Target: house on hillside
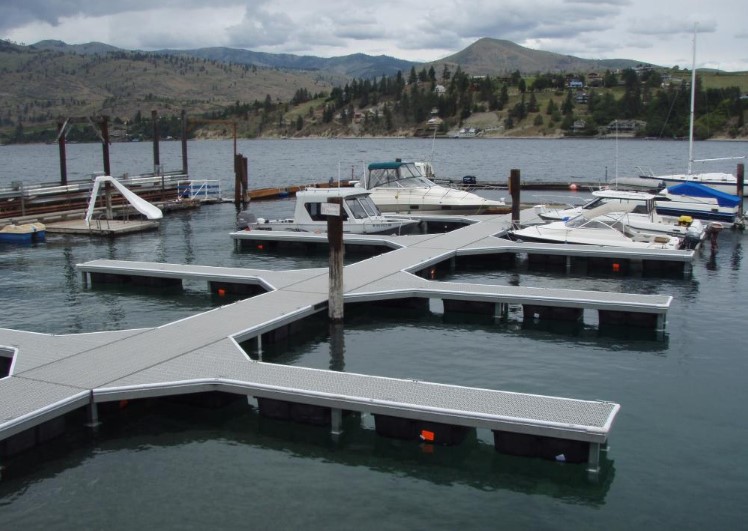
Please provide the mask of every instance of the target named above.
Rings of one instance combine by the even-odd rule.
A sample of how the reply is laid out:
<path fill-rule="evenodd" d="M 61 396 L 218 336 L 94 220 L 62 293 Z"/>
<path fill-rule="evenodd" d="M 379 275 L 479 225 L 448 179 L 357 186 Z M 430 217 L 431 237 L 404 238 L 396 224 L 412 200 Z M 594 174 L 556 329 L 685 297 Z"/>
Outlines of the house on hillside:
<path fill-rule="evenodd" d="M 443 85 L 437 84 L 434 89 L 434 92 L 439 96 L 446 94 L 447 90 Z"/>
<path fill-rule="evenodd" d="M 608 133 L 636 133 L 646 128 L 646 122 L 641 120 L 613 120 L 608 124 L 607 129 Z"/>

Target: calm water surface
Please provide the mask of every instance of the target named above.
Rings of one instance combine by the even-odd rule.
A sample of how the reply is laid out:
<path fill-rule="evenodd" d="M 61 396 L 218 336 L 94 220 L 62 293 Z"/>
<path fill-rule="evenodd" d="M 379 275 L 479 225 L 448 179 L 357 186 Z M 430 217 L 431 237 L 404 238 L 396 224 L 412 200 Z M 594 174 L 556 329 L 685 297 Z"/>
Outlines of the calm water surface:
<path fill-rule="evenodd" d="M 574 276 L 524 270 L 470 270 L 457 272 L 446 281 L 668 294 L 674 297 L 664 340 L 631 333 L 599 333 L 594 315 L 586 314 L 584 326 L 524 325 L 515 310 L 507 323 L 442 315 L 438 306 L 422 314 L 373 309 L 347 312 L 342 349 L 323 323 L 263 354 L 265 361 L 524 392 L 614 401 L 622 404 L 599 481 L 589 482 L 581 467 L 503 456 L 493 452 L 490 433 L 480 432 L 458 448 L 428 447 L 376 437 L 371 417 L 349 418 L 345 436 L 333 445 L 325 429 L 267 421 L 240 403 L 219 411 L 169 404 L 154 410 L 129 409 L 121 423 L 105 425 L 97 438 L 45 450 L 31 462 L 9 471 L 0 483 L 0 528 L 88 528 L 417 529 L 640 529 L 732 529 L 744 527 L 744 503 L 748 496 L 746 404 L 748 400 L 745 313 L 748 282 L 744 269 L 745 235 L 723 231 L 715 256 L 705 249 L 696 257 L 692 278 L 622 278 L 611 275 Z M 50 235 L 46 243 L 30 247 L 0 246 L 0 327 L 51 333 L 73 333 L 155 326 L 203 311 L 217 303 L 198 282 L 179 293 L 84 288 L 74 265 L 97 257 L 274 269 L 326 266 L 326 256 L 235 252 L 228 236 L 236 217 L 233 205 L 225 204 L 169 215 L 156 232 L 105 240 Z M 445 176 L 475 175 L 486 180 L 505 180 L 510 168 L 519 167 L 525 179 L 601 179 L 616 166 L 614 141 L 504 140 L 498 141 L 437 141 L 433 152 L 436 169 Z M 320 181 L 367 160 L 431 159 L 432 142 L 417 140 L 240 141 L 257 187 Z M 0 146 L 0 182 L 56 180 L 56 146 Z M 626 141 L 617 146 L 620 175 L 634 175 L 634 163 L 650 165 L 658 172 L 682 170 L 688 152 L 686 143 Z M 231 182 L 231 142 L 191 142 L 190 168 L 194 177 L 221 178 L 228 189 Z M 149 171 L 150 145 L 114 144 L 111 164 L 115 174 Z M 70 145 L 68 166 L 82 176 L 98 168 L 99 146 Z M 699 157 L 744 154 L 746 143 L 698 143 Z M 264 213 L 287 216 L 293 208 L 291 200 L 253 204 Z M 161 145 L 162 163 L 177 168 L 181 162 L 178 142 Z"/>

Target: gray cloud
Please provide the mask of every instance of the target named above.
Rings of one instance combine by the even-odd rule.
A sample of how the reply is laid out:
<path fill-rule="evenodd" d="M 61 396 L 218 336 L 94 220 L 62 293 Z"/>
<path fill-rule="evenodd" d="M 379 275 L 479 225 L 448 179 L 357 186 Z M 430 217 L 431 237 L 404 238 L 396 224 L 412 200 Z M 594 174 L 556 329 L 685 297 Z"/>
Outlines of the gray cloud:
<path fill-rule="evenodd" d="M 739 16 L 744 0 L 680 0 L 675 11 L 670 0 L 479 0 L 379 0 L 375 3 L 344 0 L 317 0 L 305 3 L 298 0 L 214 0 L 208 4 L 203 0 L 127 0 L 92 2 L 88 0 L 0 0 L 0 37 L 30 43 L 52 38 L 76 44 L 96 40 L 131 49 L 192 48 L 207 46 L 228 46 L 268 52 L 328 56 L 337 56 L 360 52 L 376 55 L 381 54 L 418 61 L 430 61 L 453 54 L 483 37 L 506 39 L 528 47 L 580 56 L 630 58 L 660 64 L 672 64 L 686 53 L 689 41 L 678 37 L 691 32 L 695 20 L 699 22 L 699 33 L 712 34 L 704 40 L 704 57 L 719 57 L 722 65 L 746 70 L 746 62 L 738 58 L 739 42 L 748 37 Z"/>
<path fill-rule="evenodd" d="M 693 18 L 665 16 L 659 16 L 655 13 L 652 17 L 632 19 L 627 30 L 631 33 L 640 35 L 659 36 L 680 35 L 693 33 L 694 27 L 694 23 L 698 22 L 697 29 L 697 33 L 714 33 L 717 29 L 717 24 L 715 20 L 694 20 Z"/>
<path fill-rule="evenodd" d="M 59 24 L 63 18 L 76 16 L 95 17 L 156 9 L 173 8 L 185 9 L 205 7 L 205 2 L 201 0 L 160 0 L 156 6 L 152 0 L 120 0 L 112 1 L 104 0 L 100 1 L 80 0 L 3 0 L 0 4 L 0 31 L 16 28 L 33 22 L 40 21 L 55 26 Z M 211 0 L 211 6 L 245 4 L 249 3 L 241 0 Z"/>

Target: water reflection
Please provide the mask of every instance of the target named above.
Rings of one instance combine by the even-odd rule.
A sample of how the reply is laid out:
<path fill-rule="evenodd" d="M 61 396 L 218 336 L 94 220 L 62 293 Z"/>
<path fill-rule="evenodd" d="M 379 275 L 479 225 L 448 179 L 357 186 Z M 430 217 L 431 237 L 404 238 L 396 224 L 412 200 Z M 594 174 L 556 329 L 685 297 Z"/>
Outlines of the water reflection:
<path fill-rule="evenodd" d="M 195 252 L 193 246 L 193 230 L 191 220 L 187 217 L 183 217 L 181 220 L 181 226 L 184 239 L 185 250 L 184 251 L 184 264 L 192 264 L 195 260 Z"/>
<path fill-rule="evenodd" d="M 615 463 L 602 453 L 600 474 L 591 480 L 583 466 L 498 454 L 491 445 L 470 436 L 459 446 L 445 447 L 384 438 L 365 426 L 359 413 L 344 417 L 342 436 L 336 441 L 331 438 L 328 427 L 316 427 L 262 417 L 242 399 L 220 409 L 188 406 L 177 398 L 137 401 L 104 417 L 94 440 L 84 430 L 38 448 L 11 462 L 0 483 L 0 507 L 24 502 L 32 486 L 36 488 L 65 476 L 71 470 L 76 478 L 99 474 L 104 462 L 122 462 L 130 453 L 137 452 L 139 461 L 148 460 L 143 454 L 161 448 L 175 448 L 183 458 L 180 464 L 172 462 L 169 475 L 162 478 L 152 476 L 141 466 L 118 471 L 118 496 L 136 501 L 140 483 L 146 480 L 166 485 L 178 477 L 192 477 L 196 471 L 206 471 L 201 481 L 192 483 L 189 495 L 198 499 L 204 496 L 219 497 L 224 490 L 237 488 L 207 472 L 229 466 L 243 469 L 250 466 L 256 476 L 275 476 L 272 454 L 280 452 L 294 457 L 294 467 L 299 475 L 311 472 L 318 461 L 352 468 L 352 474 L 364 473 L 367 482 L 383 482 L 381 489 L 391 485 L 394 478 L 408 477 L 439 486 L 464 486 L 482 491 L 497 492 L 506 491 L 552 498 L 563 502 L 598 507 L 604 505 L 615 476 Z M 89 506 L 90 500 L 83 489 L 80 494 L 70 493 L 57 503 Z M 337 500 L 327 500 L 323 492 L 305 494 L 308 502 L 323 506 Z M 54 496 L 46 503 L 51 519 L 56 515 Z M 384 476 L 372 475 L 367 471 L 382 472 Z"/>
<path fill-rule="evenodd" d="M 345 345 L 344 324 L 331 322 L 329 326 L 330 346 L 330 361 L 329 368 L 330 370 L 343 372 L 345 368 Z"/>
<path fill-rule="evenodd" d="M 742 241 L 736 241 L 735 245 L 731 254 L 730 264 L 732 269 L 736 272 L 740 270 L 743 254 L 742 245 Z"/>
<path fill-rule="evenodd" d="M 73 248 L 67 245 L 63 248 L 63 268 L 65 283 L 65 300 L 69 309 L 80 305 L 80 297 L 79 272 L 75 269 L 76 262 L 73 253 Z M 68 313 L 70 320 L 71 333 L 78 333 L 84 331 L 84 324 L 80 312 L 74 311 Z"/>

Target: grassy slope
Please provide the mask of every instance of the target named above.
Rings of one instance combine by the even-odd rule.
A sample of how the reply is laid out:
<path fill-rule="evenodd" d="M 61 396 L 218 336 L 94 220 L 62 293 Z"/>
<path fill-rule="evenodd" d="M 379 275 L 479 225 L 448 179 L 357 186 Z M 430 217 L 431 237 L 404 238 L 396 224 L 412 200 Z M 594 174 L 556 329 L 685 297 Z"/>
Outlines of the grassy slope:
<path fill-rule="evenodd" d="M 298 88 L 306 88 L 310 93 L 329 92 L 331 86 L 323 73 L 286 72 L 272 69 L 249 69 L 192 59 L 115 57 L 80 56 L 53 52 L 36 53 L 28 51 L 0 50 L 0 116 L 16 120 L 21 116 L 26 130 L 38 127 L 53 128 L 58 116 L 87 116 L 103 114 L 130 120 L 139 111 L 147 117 L 154 108 L 162 115 L 177 114 L 184 108 L 192 116 L 211 111 L 218 111 L 237 102 L 263 101 L 269 93 L 275 101 L 288 102 Z M 537 114 L 532 114 L 511 130 L 502 131 L 501 127 L 509 110 L 519 101 L 520 95 L 515 89 L 505 110 L 497 113 L 475 113 L 461 125 L 494 130 L 488 134 L 512 136 L 552 136 L 562 134 L 555 126 L 549 127 L 549 118 L 544 112 L 551 97 L 559 107 L 565 97 L 549 93 L 536 94 L 543 126 L 532 125 Z M 324 101 L 317 100 L 289 110 L 284 117 L 285 125 L 265 124 L 262 135 L 294 135 L 296 120 L 300 115 L 304 122 L 304 130 L 299 134 L 330 135 L 352 135 L 358 133 L 355 126 L 341 127 L 322 125 L 320 111 Z M 748 92 L 748 72 L 728 73 L 700 72 L 704 87 L 739 86 L 743 92 Z M 239 124 L 239 135 L 255 135 L 260 128 L 251 116 L 249 122 Z M 222 134 L 223 128 L 217 127 L 213 134 Z M 612 89 L 618 98 L 622 90 Z M 400 129 L 397 134 L 409 134 Z M 5 126 L 6 133 L 13 127 Z"/>
<path fill-rule="evenodd" d="M 110 58 L 105 60 L 95 57 L 53 53 L 5 53 L 0 53 L 0 116 L 16 119 L 21 115 L 25 127 L 33 127 L 34 117 L 47 117 L 47 122 L 55 120 L 57 116 L 84 116 L 104 114 L 125 119 L 132 118 L 139 110 L 146 116 L 154 108 L 162 115 L 177 114 L 185 107 L 190 115 L 220 110 L 237 102 L 250 103 L 256 100 L 263 101 L 268 94 L 282 101 L 289 101 L 297 89 L 304 88 L 314 93 L 330 90 L 331 85 L 319 76 L 296 72 L 287 72 L 269 69 L 246 69 L 196 60 L 169 60 L 162 58 L 139 60 L 131 58 Z"/>

